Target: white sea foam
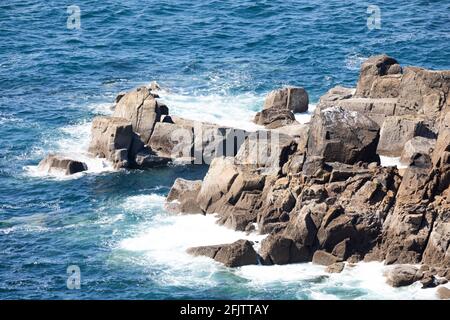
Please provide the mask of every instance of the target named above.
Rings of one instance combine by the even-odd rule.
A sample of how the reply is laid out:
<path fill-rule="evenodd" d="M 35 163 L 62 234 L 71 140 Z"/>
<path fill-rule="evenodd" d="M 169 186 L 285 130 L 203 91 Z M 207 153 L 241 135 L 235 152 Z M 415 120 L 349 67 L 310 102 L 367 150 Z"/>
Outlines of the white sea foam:
<path fill-rule="evenodd" d="M 366 57 L 358 53 L 351 53 L 353 54 L 348 54 L 345 59 L 345 65 L 348 70 L 359 70 L 361 65 L 364 61 L 368 59 L 368 57 Z"/>
<path fill-rule="evenodd" d="M 169 106 L 170 114 L 176 115 L 184 118 L 223 125 L 251 131 L 255 131 L 263 127 L 253 123 L 253 119 L 257 111 L 262 109 L 264 96 L 252 94 L 228 95 L 203 95 L 181 94 L 161 91 L 161 100 Z"/>

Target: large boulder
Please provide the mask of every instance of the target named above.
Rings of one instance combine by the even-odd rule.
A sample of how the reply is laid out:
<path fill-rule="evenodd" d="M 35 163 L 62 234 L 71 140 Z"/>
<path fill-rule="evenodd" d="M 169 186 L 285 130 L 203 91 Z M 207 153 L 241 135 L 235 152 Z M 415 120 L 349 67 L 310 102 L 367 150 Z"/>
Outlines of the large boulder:
<path fill-rule="evenodd" d="M 282 108 L 273 107 L 264 109 L 256 114 L 253 122 L 259 125 L 264 126 L 268 129 L 274 129 L 285 126 L 295 123 L 295 117 L 292 111 Z"/>
<path fill-rule="evenodd" d="M 320 97 L 319 104 L 320 105 L 331 103 L 336 103 L 336 101 L 349 99 L 352 98 L 355 92 L 355 89 L 341 86 L 336 86 L 327 91 L 327 93 Z"/>
<path fill-rule="evenodd" d="M 360 113 L 346 110 L 340 107 L 330 107 L 316 111 L 311 122 L 310 134 L 308 144 L 308 157 L 315 156 L 323 157 L 326 162 L 340 162 L 348 164 L 353 164 L 359 161 L 369 162 L 379 161 L 376 151 L 379 138 L 379 126 L 372 120 Z"/>
<path fill-rule="evenodd" d="M 393 75 L 397 75 L 401 74 L 402 70 L 400 66 L 396 60 L 386 55 L 380 55 L 376 56 L 373 56 L 366 60 L 361 66 L 360 70 L 360 74 L 357 86 L 355 96 L 358 97 L 374 97 L 379 98 L 378 93 L 373 87 L 383 76 L 388 77 Z M 391 81 L 388 86 L 383 84 L 383 88 L 388 88 L 391 90 L 397 90 L 397 96 L 398 94 L 398 83 L 395 87 Z M 379 83 L 378 86 L 382 86 Z"/>
<path fill-rule="evenodd" d="M 134 135 L 131 123 L 127 120 L 123 118 L 103 116 L 99 117 L 95 117 L 92 124 L 91 135 L 91 141 L 89 146 L 89 150 L 93 155 L 101 158 L 105 158 L 112 162 L 116 168 L 127 167 L 131 164 L 128 155 L 128 153 L 131 148 Z"/>
<path fill-rule="evenodd" d="M 395 115 L 417 114 L 421 114 L 431 119 L 435 119 L 441 111 L 449 107 L 450 103 L 448 97 L 450 90 L 450 70 L 434 71 L 416 67 L 401 67 L 395 59 L 385 55 L 379 55 L 368 58 L 361 66 L 360 75 L 354 98 L 396 99 Z"/>
<path fill-rule="evenodd" d="M 123 118 L 132 124 L 132 130 L 138 134 L 144 144 L 147 144 L 153 131 L 156 122 L 159 122 L 162 114 L 164 113 L 155 97 L 147 87 L 141 87 L 128 92 L 118 101 L 113 114 L 114 117 Z"/>
<path fill-rule="evenodd" d="M 177 178 L 174 183 L 167 197 L 166 202 L 167 200 L 166 207 L 169 211 L 177 213 L 203 213 L 197 201 L 197 197 L 202 185 L 202 181 L 200 180 L 193 181 L 187 180 L 181 178 Z"/>
<path fill-rule="evenodd" d="M 394 157 L 400 157 L 406 143 L 414 137 L 419 136 L 430 138 L 434 138 L 434 134 L 429 129 L 425 121 L 422 117 L 412 116 L 394 116 L 386 118 L 380 130 L 380 138 L 377 150 L 379 154 Z"/>
<path fill-rule="evenodd" d="M 228 267 L 238 267 L 248 265 L 254 265 L 258 263 L 257 254 L 253 248 L 252 242 L 245 240 L 239 240 L 233 243 L 211 246 L 194 247 L 187 250 L 188 253 L 195 256 L 203 255 L 211 258 L 223 264 Z"/>
<path fill-rule="evenodd" d="M 274 108 L 279 109 L 287 109 L 295 113 L 305 112 L 308 110 L 309 98 L 307 93 L 305 89 L 301 87 L 287 87 L 272 91 L 266 97 L 264 105 L 264 109 Z"/>
<path fill-rule="evenodd" d="M 41 160 L 38 166 L 39 170 L 49 173 L 62 173 L 66 175 L 71 175 L 80 172 L 85 171 L 88 169 L 86 164 L 82 162 L 70 159 L 62 155 L 52 154 L 46 156 L 43 160 Z"/>
<path fill-rule="evenodd" d="M 408 286 L 422 279 L 423 275 L 421 271 L 415 267 L 410 265 L 398 265 L 393 267 L 386 273 L 387 283 L 393 287 L 399 287 Z"/>
<path fill-rule="evenodd" d="M 411 165 L 417 157 L 419 155 L 426 155 L 431 157 L 432 152 L 436 142 L 436 140 L 422 137 L 414 137 L 405 143 L 404 148 L 402 152 L 400 161 L 406 165 Z"/>
<path fill-rule="evenodd" d="M 430 118 L 436 118 L 440 112 L 450 107 L 450 101 L 449 97 L 450 89 L 450 70 L 443 70 L 437 71 L 414 67 L 404 67 L 400 86 L 399 101 L 398 114 L 402 113 L 407 114 L 416 113 L 423 114 Z"/>
<path fill-rule="evenodd" d="M 275 174 L 279 172 L 283 166 L 288 160 L 289 156 L 296 151 L 297 145 L 294 138 L 290 136 L 274 131 L 258 131 L 250 134 L 240 148 L 235 158 L 237 164 L 241 165 L 250 166 L 258 170 L 264 174 Z"/>
<path fill-rule="evenodd" d="M 175 159 L 179 162 L 190 162 L 196 164 L 210 164 L 213 158 L 224 156 L 234 157 L 248 134 L 245 130 L 230 128 L 202 122 L 175 117 L 171 117 L 172 122 L 162 122 L 156 123 L 153 133 L 149 141 L 150 147 L 160 156 Z"/>
<path fill-rule="evenodd" d="M 343 260 L 333 255 L 332 254 L 322 250 L 319 250 L 314 253 L 312 261 L 313 263 L 326 266 L 330 266 Z"/>
<path fill-rule="evenodd" d="M 290 136 L 293 138 L 297 145 L 297 152 L 302 154 L 306 151 L 309 134 L 309 125 L 305 124 L 291 124 L 293 125 L 284 126 L 273 130 L 282 134 Z"/>
<path fill-rule="evenodd" d="M 234 181 L 239 174 L 238 169 L 234 162 L 234 158 L 228 157 L 220 157 L 213 160 L 207 173 L 204 179 L 199 193 L 198 194 L 197 200 L 200 207 L 204 212 L 211 213 L 216 213 L 216 208 L 218 207 L 217 202 L 222 202 L 224 201 L 223 197 L 230 189 Z"/>

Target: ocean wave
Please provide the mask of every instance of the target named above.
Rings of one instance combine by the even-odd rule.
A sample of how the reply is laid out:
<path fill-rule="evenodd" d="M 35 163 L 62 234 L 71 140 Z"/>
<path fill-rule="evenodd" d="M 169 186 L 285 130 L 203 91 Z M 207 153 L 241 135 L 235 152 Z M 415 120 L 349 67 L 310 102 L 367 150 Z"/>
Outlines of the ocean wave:
<path fill-rule="evenodd" d="M 262 128 L 262 127 L 253 123 L 253 119 L 256 112 L 262 109 L 264 96 L 250 93 L 235 95 L 221 95 L 217 94 L 205 95 L 201 95 L 166 92 L 161 92 L 161 101 L 167 104 L 171 114 L 193 120 L 208 122 L 225 126 L 233 127 L 250 131 L 255 131 Z"/>
<path fill-rule="evenodd" d="M 368 59 L 368 57 L 358 53 L 351 53 L 353 54 L 348 54 L 345 59 L 345 65 L 346 69 L 354 71 L 358 71 L 359 70 L 361 65 L 364 61 Z"/>
<path fill-rule="evenodd" d="M 247 239 L 253 241 L 258 245 L 266 236 L 254 233 L 248 234 L 226 228 L 217 224 L 217 217 L 212 215 L 168 215 L 159 211 L 157 207 L 162 205 L 164 197 L 155 194 L 128 197 L 122 206 L 130 211 L 140 210 L 150 212 L 161 212 L 154 215 L 141 230 L 134 235 L 118 242 L 114 249 L 116 254 L 126 252 L 141 254 L 138 260 L 134 254 L 124 259 L 122 263 L 138 264 L 145 268 L 149 266 L 163 270 L 155 280 L 162 285 L 211 288 L 220 284 L 224 277 L 229 280 L 236 276 L 243 288 L 259 291 L 274 287 L 284 287 L 286 291 L 298 295 L 291 298 L 328 299 L 436 299 L 436 289 L 421 289 L 420 282 L 406 288 L 393 288 L 386 283 L 385 274 L 389 267 L 380 262 L 363 262 L 353 265 L 347 264 L 343 272 L 338 274 L 325 273 L 325 267 L 311 263 L 266 266 L 258 265 L 245 266 L 233 269 L 227 268 L 215 261 L 206 257 L 193 257 L 186 253 L 187 248 L 197 246 L 230 243 L 240 239 Z"/>

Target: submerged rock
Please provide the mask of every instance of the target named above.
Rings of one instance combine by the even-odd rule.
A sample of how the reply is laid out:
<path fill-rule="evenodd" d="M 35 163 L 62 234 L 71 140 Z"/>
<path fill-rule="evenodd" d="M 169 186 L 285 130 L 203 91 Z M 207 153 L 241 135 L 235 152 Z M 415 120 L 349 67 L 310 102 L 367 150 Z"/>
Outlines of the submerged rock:
<path fill-rule="evenodd" d="M 239 240 L 233 243 L 211 246 L 194 247 L 187 250 L 188 253 L 195 256 L 206 256 L 224 264 L 225 266 L 230 267 L 237 267 L 247 265 L 253 265 L 258 263 L 257 254 L 253 248 L 251 241 L 245 240 Z"/>
<path fill-rule="evenodd" d="M 88 170 L 87 165 L 83 162 L 73 160 L 62 155 L 54 154 L 50 154 L 40 161 L 38 168 L 39 170 L 47 172 L 47 173 L 60 172 L 64 173 L 65 175 L 69 175 Z"/>

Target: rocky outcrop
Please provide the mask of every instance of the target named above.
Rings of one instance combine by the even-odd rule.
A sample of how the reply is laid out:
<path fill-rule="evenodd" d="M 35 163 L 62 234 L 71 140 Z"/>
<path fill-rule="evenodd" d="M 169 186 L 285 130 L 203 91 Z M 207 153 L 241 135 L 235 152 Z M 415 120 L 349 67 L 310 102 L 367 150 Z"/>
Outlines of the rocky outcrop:
<path fill-rule="evenodd" d="M 265 100 L 263 109 L 286 109 L 291 111 L 295 113 L 300 113 L 308 111 L 309 98 L 307 93 L 305 89 L 301 87 L 287 87 L 272 91 L 268 94 Z"/>
<path fill-rule="evenodd" d="M 154 95 L 148 87 L 140 87 L 127 93 L 119 100 L 115 108 L 113 116 L 119 118 L 125 119 L 131 123 L 132 129 L 140 138 L 143 143 L 147 144 L 153 131 L 156 122 L 160 121 L 161 116 L 164 112 Z"/>
<path fill-rule="evenodd" d="M 71 175 L 76 173 L 85 171 L 88 169 L 86 164 L 82 162 L 70 159 L 62 155 L 54 154 L 50 154 L 40 161 L 39 166 L 38 164 L 38 169 L 47 173 L 62 173 L 66 175 Z"/>
<path fill-rule="evenodd" d="M 169 211 L 176 213 L 203 213 L 203 211 L 200 207 L 197 201 L 197 197 L 199 193 L 201 188 L 202 182 L 201 180 L 194 181 L 186 180 L 181 178 L 177 178 L 174 183 L 166 199 L 167 202 L 165 207 Z"/>
<path fill-rule="evenodd" d="M 254 122 L 259 125 L 264 126 L 268 129 L 274 129 L 289 125 L 295 123 L 295 117 L 291 110 L 282 108 L 273 107 L 262 110 L 255 115 Z"/>
<path fill-rule="evenodd" d="M 287 161 L 290 155 L 296 151 L 298 145 L 294 137 L 275 131 L 258 131 L 250 134 L 241 146 L 235 158 L 235 162 L 240 165 L 253 168 L 265 175 L 274 174 L 279 172 Z M 302 146 L 303 150 L 306 147 Z"/>
<path fill-rule="evenodd" d="M 342 262 L 336 262 L 338 263 L 334 263 L 328 266 L 325 271 L 329 273 L 341 273 L 344 269 L 345 268 L 345 264 Z"/>
<path fill-rule="evenodd" d="M 160 156 L 170 158 L 181 162 L 197 164 L 210 164 L 213 158 L 224 156 L 234 157 L 248 134 L 245 130 L 237 129 L 175 117 L 171 117 L 172 122 L 162 122 L 156 123 L 154 130 L 149 142 L 149 146 Z"/>
<path fill-rule="evenodd" d="M 330 162 L 334 161 L 349 164 L 353 164 L 359 161 L 371 162 L 379 160 L 376 151 L 379 138 L 379 126 L 369 118 L 360 113 L 346 110 L 340 107 L 330 107 L 323 109 L 319 109 L 314 115 L 311 124 L 307 153 L 308 157 L 312 157 L 316 156 L 321 157 L 326 161 Z"/>
<path fill-rule="evenodd" d="M 410 285 L 415 282 L 421 280 L 423 277 L 423 273 L 421 272 L 415 267 L 408 265 L 399 265 L 394 267 L 393 267 L 388 271 L 387 276 L 387 283 L 394 287 L 401 287 Z"/>
<path fill-rule="evenodd" d="M 444 300 L 450 300 L 450 289 L 442 286 L 437 289 L 437 295 L 439 299 Z"/>
<path fill-rule="evenodd" d="M 398 80 L 402 73 L 402 69 L 396 60 L 386 55 L 380 55 L 378 56 L 374 56 L 366 60 L 362 65 L 360 71 L 360 75 L 356 90 L 355 96 L 360 97 L 377 98 L 384 97 L 382 98 L 397 97 L 399 94 L 399 86 L 400 82 Z"/>
<path fill-rule="evenodd" d="M 89 147 L 89 151 L 95 156 L 108 159 L 113 163 L 116 168 L 128 167 L 130 165 L 129 152 L 131 148 L 134 136 L 131 123 L 127 120 L 123 118 L 102 116 L 94 118 L 91 131 L 91 141 Z"/>
<path fill-rule="evenodd" d="M 260 123 L 272 129 L 249 134 L 234 157 L 219 157 L 214 159 L 200 188 L 196 201 L 203 212 L 218 214 L 219 222 L 233 229 L 245 231 L 255 230 L 268 236 L 262 241 L 259 253 L 261 264 L 283 264 L 312 261 L 327 266 L 329 272 L 341 272 L 344 261 L 383 261 L 387 264 L 403 264 L 391 270 L 387 277 L 392 286 L 402 286 L 420 280 L 425 288 L 442 284 L 442 277 L 450 276 L 450 109 L 448 95 L 449 71 L 433 71 L 410 67 L 401 67 L 396 60 L 386 56 L 376 56 L 363 63 L 356 91 L 350 88 L 337 87 L 322 96 L 309 124 L 300 125 L 289 115 L 286 122 L 278 121 L 276 114 L 290 109 L 269 104 L 266 113 L 275 115 L 272 120 Z M 379 154 L 400 157 L 407 166 L 406 170 L 380 166 Z M 406 265 L 419 263 L 430 265 L 427 271 Z M 175 196 L 178 200 L 194 198 L 192 194 Z"/>
<path fill-rule="evenodd" d="M 432 139 L 435 138 L 435 134 L 429 129 L 423 117 L 406 115 L 408 116 L 394 116 L 386 118 L 381 128 L 380 134 L 380 138 L 377 151 L 380 154 L 393 157 L 399 157 L 401 154 L 407 142 L 415 137 L 419 136 Z"/>
<path fill-rule="evenodd" d="M 264 126 L 268 129 L 274 129 L 290 125 L 296 123 L 294 113 L 299 113 L 308 111 L 309 98 L 305 89 L 301 87 L 288 87 L 272 91 L 268 94 L 265 100 L 264 106 L 262 111 L 257 113 L 254 119 L 254 122 L 259 125 Z"/>
<path fill-rule="evenodd" d="M 239 240 L 231 244 L 227 244 L 211 246 L 196 247 L 190 248 L 186 251 L 190 254 L 196 256 L 206 256 L 215 260 L 223 264 L 228 267 L 238 267 L 248 265 L 253 265 L 258 263 L 257 253 L 254 250 L 251 242 L 247 240 Z"/>

